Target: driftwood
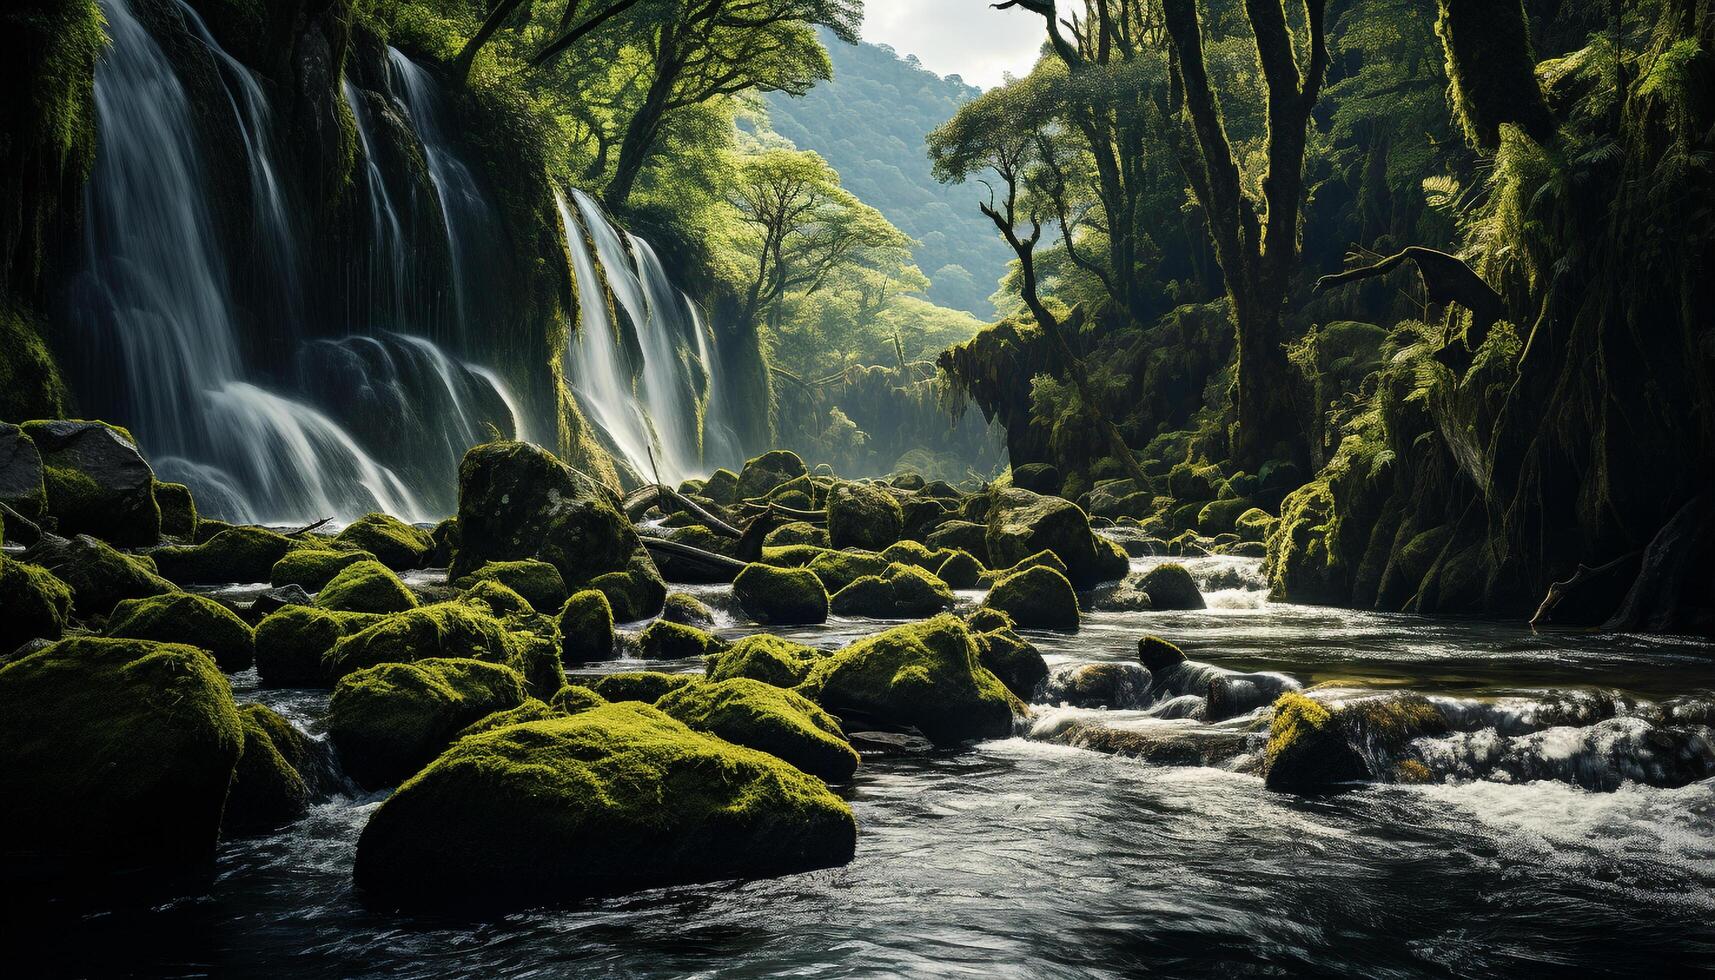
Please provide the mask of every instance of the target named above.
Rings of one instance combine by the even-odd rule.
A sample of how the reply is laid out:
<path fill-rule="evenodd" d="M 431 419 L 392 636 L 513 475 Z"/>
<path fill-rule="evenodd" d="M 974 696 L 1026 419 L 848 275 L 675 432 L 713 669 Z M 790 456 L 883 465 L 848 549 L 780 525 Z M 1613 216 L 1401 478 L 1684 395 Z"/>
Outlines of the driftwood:
<path fill-rule="evenodd" d="M 660 505 L 665 512 L 669 503 L 692 514 L 701 523 L 712 531 L 725 537 L 740 538 L 743 532 L 679 492 L 662 484 L 654 484 L 642 488 L 627 497 L 624 502 L 625 512 L 634 522 L 640 519 L 651 507 Z"/>
<path fill-rule="evenodd" d="M 712 552 L 679 542 L 646 536 L 641 538 L 644 547 L 652 552 L 668 556 L 680 561 L 701 565 L 711 570 L 733 578 L 745 567 L 746 562 Z"/>
<path fill-rule="evenodd" d="M 318 530 L 332 521 L 333 517 L 326 517 L 305 526 L 283 532 L 284 535 L 289 537 L 307 534 Z"/>
<path fill-rule="evenodd" d="M 1388 273 L 1404 262 L 1411 262 L 1418 272 L 1431 304 L 1445 306 L 1451 303 L 1465 307 L 1474 315 L 1464 341 L 1467 351 L 1474 351 L 1481 346 L 1493 324 L 1507 316 L 1505 301 L 1500 294 L 1462 260 L 1450 254 L 1421 246 L 1409 246 L 1401 251 L 1369 265 L 1361 266 L 1319 278 L 1313 289 L 1315 293 L 1356 281 Z M 1454 346 L 1450 338 L 1442 350 Z"/>
<path fill-rule="evenodd" d="M 8 505 L 0 502 L 0 511 L 4 516 L 5 529 L 8 537 L 16 538 L 20 543 L 29 546 L 40 540 L 43 535 L 41 528 L 35 523 L 24 517 Z"/>
<path fill-rule="evenodd" d="M 813 523 L 827 523 L 827 510 L 803 510 L 772 503 L 765 504 L 752 501 L 745 501 L 740 507 L 750 514 L 761 514 L 771 509 L 777 514 L 798 521 Z"/>
<path fill-rule="evenodd" d="M 1600 566 L 1591 567 L 1580 564 L 1571 578 L 1564 581 L 1551 583 L 1538 609 L 1529 622 L 1530 629 L 1536 631 L 1548 622 L 1554 608 L 1559 605 L 1566 593 L 1594 578 L 1638 557 L 1639 552 L 1633 551 Z"/>

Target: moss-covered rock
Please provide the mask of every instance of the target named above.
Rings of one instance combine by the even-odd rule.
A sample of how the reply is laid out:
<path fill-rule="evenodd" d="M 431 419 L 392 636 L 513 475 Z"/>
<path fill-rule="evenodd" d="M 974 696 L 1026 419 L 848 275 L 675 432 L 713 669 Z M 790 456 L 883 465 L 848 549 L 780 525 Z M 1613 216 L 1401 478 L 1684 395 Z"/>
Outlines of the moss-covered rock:
<path fill-rule="evenodd" d="M 646 660 L 674 660 L 700 658 L 724 648 L 724 642 L 712 634 L 699 628 L 665 620 L 658 620 L 649 624 L 638 637 L 639 655 Z"/>
<path fill-rule="evenodd" d="M 1079 665 L 1054 676 L 1048 687 L 1046 697 L 1049 703 L 1091 708 L 1132 709 L 1143 707 L 1151 686 L 1151 675 L 1140 664 L 1121 662 L 1101 662 Z"/>
<path fill-rule="evenodd" d="M 1183 503 L 1207 501 L 1217 498 L 1224 479 L 1218 466 L 1207 463 L 1182 462 L 1172 467 L 1167 476 L 1168 492 L 1176 499 Z"/>
<path fill-rule="evenodd" d="M 298 585 L 312 593 L 319 592 L 343 569 L 358 562 L 375 559 L 370 553 L 359 550 L 330 550 L 306 548 L 286 553 L 270 570 L 269 581 L 275 586 Z"/>
<path fill-rule="evenodd" d="M 1206 608 L 1206 603 L 1192 576 L 1184 566 L 1176 563 L 1163 563 L 1142 574 L 1138 580 L 1138 587 L 1148 594 L 1153 608 L 1157 610 L 1194 610 Z"/>
<path fill-rule="evenodd" d="M 761 559 L 763 563 L 781 567 L 806 567 L 823 555 L 829 553 L 829 549 L 811 545 L 789 545 L 776 547 L 764 547 Z"/>
<path fill-rule="evenodd" d="M 0 870 L 14 899 L 103 889 L 123 875 L 125 887 L 149 887 L 182 873 L 211 871 L 223 809 L 243 740 L 241 723 L 227 683 L 212 659 L 193 647 L 134 639 L 69 638 L 0 667 L 0 800 Z"/>
<path fill-rule="evenodd" d="M 932 572 L 947 557 L 947 553 L 937 551 L 916 540 L 901 540 L 889 545 L 881 550 L 881 557 L 888 562 L 912 565 Z"/>
<path fill-rule="evenodd" d="M 429 567 L 448 567 L 453 564 L 458 545 L 459 531 L 457 517 L 442 519 L 429 533 L 434 546 L 426 560 Z"/>
<path fill-rule="evenodd" d="M 553 633 L 553 620 L 531 613 L 525 629 L 510 629 L 508 633 L 508 645 L 511 651 L 506 663 L 524 676 L 527 691 L 530 695 L 543 700 L 550 698 L 566 684 L 566 673 L 559 654 L 557 639 Z"/>
<path fill-rule="evenodd" d="M 479 603 L 487 607 L 491 614 L 499 618 L 520 614 L 527 615 L 534 615 L 534 608 L 523 596 L 500 582 L 492 580 L 477 581 L 461 595 L 461 599 L 468 603 Z"/>
<path fill-rule="evenodd" d="M 965 551 L 986 566 L 990 563 L 986 537 L 987 533 L 986 525 L 970 521 L 951 520 L 942 522 L 936 529 L 927 535 L 926 542 L 933 549 L 953 549 Z"/>
<path fill-rule="evenodd" d="M 705 663 L 708 679 L 717 681 L 738 678 L 748 678 L 785 688 L 795 687 L 804 680 L 816 663 L 827 657 L 826 653 L 803 644 L 768 634 L 755 634 L 738 641 L 726 650 L 710 655 Z"/>
<path fill-rule="evenodd" d="M 1239 514 L 1234 521 L 1232 530 L 1246 542 L 1264 542 L 1279 520 L 1260 508 L 1252 507 Z"/>
<path fill-rule="evenodd" d="M 1036 567 L 1045 567 L 1055 570 L 1063 576 L 1067 575 L 1065 564 L 1051 551 L 1044 550 L 1023 558 L 1013 565 L 1003 569 L 987 571 L 979 574 L 979 587 L 990 588 L 1000 580 L 1028 569 Z"/>
<path fill-rule="evenodd" d="M 615 644 L 614 619 L 612 610 L 605 595 L 597 590 L 585 590 L 571 596 L 561 609 L 556 619 L 562 660 L 570 665 L 613 659 Z"/>
<path fill-rule="evenodd" d="M 258 674 L 264 687 L 330 687 L 333 679 L 326 670 L 325 659 L 342 637 L 355 634 L 384 620 L 384 615 L 336 612 L 305 606 L 288 606 L 265 617 L 255 629 L 255 657 Z"/>
<path fill-rule="evenodd" d="M 0 502 L 11 508 L 27 520 L 38 522 L 48 513 L 42 459 L 34 444 L 17 425 L 0 422 Z"/>
<path fill-rule="evenodd" d="M 435 546 L 431 534 L 388 515 L 380 513 L 370 513 L 344 528 L 334 539 L 338 543 L 371 553 L 380 562 L 395 571 L 405 571 L 424 567 Z"/>
<path fill-rule="evenodd" d="M 980 661 L 980 651 L 973 633 L 962 620 L 948 614 L 922 622 L 896 627 L 843 648 L 817 664 L 798 690 L 838 717 L 870 720 L 896 727 L 914 727 L 939 746 L 982 738 L 1004 738 L 1011 734 L 1015 719 L 1028 711 Z"/>
<path fill-rule="evenodd" d="M 807 522 L 797 521 L 782 525 L 769 532 L 764 539 L 765 546 L 782 546 L 800 544 L 829 548 L 830 540 L 827 530 Z"/>
<path fill-rule="evenodd" d="M 673 674 L 657 671 L 631 671 L 603 675 L 592 682 L 589 686 L 592 691 L 609 702 L 638 701 L 651 704 L 666 694 L 683 686 L 702 682 L 702 678 L 691 674 Z"/>
<path fill-rule="evenodd" d="M 1008 626 L 976 633 L 980 663 L 994 673 L 1017 698 L 1027 703 L 1033 700 L 1048 678 L 1048 667 L 1040 652 L 1030 643 Z"/>
<path fill-rule="evenodd" d="M 1029 629 L 1049 629 L 1076 632 L 1079 627 L 1079 608 L 1076 592 L 1064 575 L 1047 566 L 1034 566 L 1012 574 L 998 581 L 984 600 L 984 605 L 1007 613 L 1019 627 Z"/>
<path fill-rule="evenodd" d="M 862 577 L 883 574 L 891 563 L 875 552 L 863 551 L 826 551 L 816 555 L 804 566 L 821 581 L 825 589 L 831 594 L 837 592 Z"/>
<path fill-rule="evenodd" d="M 338 572 L 318 594 L 315 600 L 317 606 L 331 610 L 349 612 L 385 613 L 399 612 L 419 607 L 418 600 L 393 571 L 377 560 L 366 560 L 351 564 Z"/>
<path fill-rule="evenodd" d="M 1111 559 L 1100 554 L 1086 514 L 1074 504 L 1061 498 L 1040 496 L 1018 488 L 996 492 L 988 516 L 986 538 L 990 567 L 1006 567 L 1045 549 L 1052 551 L 1065 564 L 1067 577 L 1077 587 L 1086 588 L 1112 576 Z"/>
<path fill-rule="evenodd" d="M 647 567 L 633 567 L 626 570 L 598 575 L 588 581 L 588 588 L 602 592 L 607 598 L 616 620 L 622 622 L 635 622 L 657 614 L 663 607 L 666 594 L 665 583 L 651 562 Z"/>
<path fill-rule="evenodd" d="M 898 500 L 889 491 L 873 485 L 840 482 L 829 494 L 827 507 L 829 544 L 835 548 L 857 548 L 879 550 L 899 540 L 903 529 L 904 515 Z"/>
<path fill-rule="evenodd" d="M 177 592 L 177 586 L 158 575 L 151 559 L 126 554 L 91 536 L 80 535 L 70 540 L 48 536 L 25 552 L 27 559 L 52 573 L 71 589 L 74 612 L 81 617 L 107 615 L 119 601 Z"/>
<path fill-rule="evenodd" d="M 536 697 L 527 697 L 524 703 L 516 707 L 493 712 L 459 730 L 452 742 L 462 738 L 516 725 L 562 717 L 572 712 L 564 711 Z"/>
<path fill-rule="evenodd" d="M 492 580 L 505 585 L 526 599 L 537 612 L 549 613 L 559 610 L 568 599 L 566 584 L 558 569 L 552 565 L 538 560 L 491 562 L 454 583 L 461 589 L 469 589 L 479 581 Z"/>
<path fill-rule="evenodd" d="M 350 673 L 335 686 L 330 705 L 327 728 L 349 775 L 361 785 L 372 788 L 393 784 L 409 777 L 437 756 L 462 729 L 497 711 L 519 707 L 527 700 L 522 675 L 508 667 L 464 658 L 429 658 L 410 663 L 385 663 Z"/>
<path fill-rule="evenodd" d="M 234 672 L 248 669 L 255 662 L 255 642 L 253 629 L 228 608 L 205 596 L 179 592 L 144 598 L 127 600 L 118 603 L 108 620 L 106 635 L 110 636 L 191 645 L 208 651 L 223 671 Z"/>
<path fill-rule="evenodd" d="M 33 639 L 58 640 L 63 633 L 71 612 L 72 589 L 51 573 L 38 566 L 0 556 L 0 656 L 4 656 L 26 641 Z"/>
<path fill-rule="evenodd" d="M 593 708 L 609 702 L 588 686 L 568 684 L 561 688 L 551 700 L 551 706 L 561 714 L 573 714 Z"/>
<path fill-rule="evenodd" d="M 310 544 L 261 527 L 241 526 L 221 532 L 201 544 L 163 547 L 150 553 L 161 575 L 180 585 L 264 582 L 271 580 L 274 566 L 289 552 L 311 548 Z"/>
<path fill-rule="evenodd" d="M 753 562 L 739 573 L 733 584 L 733 594 L 746 614 L 756 621 L 768 624 L 814 624 L 824 622 L 828 614 L 828 595 L 820 579 L 810 570 L 781 568 Z"/>
<path fill-rule="evenodd" d="M 387 663 L 408 663 L 424 659 L 465 658 L 498 664 L 516 664 L 515 650 L 501 622 L 468 604 L 453 602 L 426 606 L 386 616 L 359 632 L 340 638 L 324 658 L 327 676 L 335 681 L 356 670 Z"/>
<path fill-rule="evenodd" d="M 198 517 L 197 509 L 190 489 L 183 484 L 171 483 L 156 483 L 155 498 L 161 514 L 161 530 L 163 535 L 194 540 Z"/>
<path fill-rule="evenodd" d="M 731 505 L 737 503 L 738 475 L 727 469 L 722 468 L 714 471 L 701 486 L 700 494 L 718 504 Z"/>
<path fill-rule="evenodd" d="M 940 564 L 934 573 L 951 589 L 971 589 L 977 586 L 985 569 L 981 562 L 970 554 L 962 550 L 953 550 Z"/>
<path fill-rule="evenodd" d="M 22 428 L 41 455 L 49 514 L 58 521 L 60 534 L 88 534 L 122 547 L 142 547 L 158 544 L 161 534 L 161 514 L 155 498 L 155 475 L 127 431 L 107 423 L 73 420 L 27 421 Z"/>
<path fill-rule="evenodd" d="M 386 906 L 523 905 L 544 900 L 564 900 L 672 884 L 788 873 L 845 863 L 855 851 L 856 826 L 849 807 L 816 779 L 766 754 L 702 734 L 644 704 L 611 704 L 564 718 L 507 728 L 461 740 L 420 775 L 406 783 L 374 814 L 359 840 L 355 878 L 370 902 Z"/>
<path fill-rule="evenodd" d="M 311 797 L 310 786 L 291 760 L 294 755 L 301 756 L 304 750 L 294 742 L 305 737 L 295 731 L 287 720 L 265 706 L 251 703 L 238 709 L 243 735 L 241 751 L 236 766 L 222 821 L 222 834 L 235 835 L 265 832 L 296 820 L 306 811 Z M 276 743 L 277 736 L 288 743 L 284 746 Z"/>
<path fill-rule="evenodd" d="M 867 576 L 857 579 L 830 598 L 830 610 L 838 615 L 883 618 L 924 618 L 951 608 L 955 599 L 947 585 L 918 566 L 894 562 L 880 576 Z"/>
<path fill-rule="evenodd" d="M 780 758 L 805 772 L 831 782 L 849 781 L 860 762 L 835 718 L 799 694 L 757 680 L 740 678 L 683 687 L 657 700 L 656 708 L 694 729 Z"/>
<path fill-rule="evenodd" d="M 1415 780 L 1418 774 L 1409 764 L 1421 765 L 1421 759 L 1411 757 L 1410 743 L 1417 738 L 1446 735 L 1450 729 L 1446 718 L 1429 700 L 1418 695 L 1386 694 L 1361 698 L 1330 706 L 1299 692 L 1288 692 L 1275 701 L 1265 757 L 1265 782 L 1269 789 L 1291 792 L 1311 792 L 1327 790 L 1355 782 L 1380 781 Z"/>
<path fill-rule="evenodd" d="M 665 601 L 661 618 L 668 621 L 706 629 L 712 627 L 715 621 L 714 613 L 706 604 L 688 593 L 679 592 L 669 594 Z"/>
<path fill-rule="evenodd" d="M 736 481 L 735 488 L 736 501 L 763 498 L 776 489 L 797 479 L 807 477 L 807 470 L 801 458 L 795 453 L 785 450 L 773 450 L 747 461 Z"/>

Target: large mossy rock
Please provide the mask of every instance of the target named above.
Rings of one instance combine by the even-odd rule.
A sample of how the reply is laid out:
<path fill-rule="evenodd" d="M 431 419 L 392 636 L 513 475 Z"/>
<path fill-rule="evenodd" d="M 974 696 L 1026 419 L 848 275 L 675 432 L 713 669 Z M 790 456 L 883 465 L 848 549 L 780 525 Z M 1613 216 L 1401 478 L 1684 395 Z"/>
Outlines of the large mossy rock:
<path fill-rule="evenodd" d="M 829 493 L 827 507 L 828 536 L 830 546 L 837 549 L 852 548 L 879 550 L 897 542 L 902 534 L 904 519 L 903 510 L 893 494 L 879 486 L 854 483 L 839 483 Z"/>
<path fill-rule="evenodd" d="M 1033 566 L 1007 576 L 996 583 L 982 605 L 1006 613 L 1017 626 L 1028 629 L 1045 629 L 1077 632 L 1080 624 L 1080 612 L 1076 592 L 1065 576 L 1055 569 L 1044 566 Z"/>
<path fill-rule="evenodd" d="M 238 708 L 243 732 L 243 741 L 223 817 L 222 832 L 229 835 L 265 832 L 295 820 L 305 812 L 311 797 L 310 787 L 298 768 L 309 751 L 303 746 L 308 739 L 277 713 L 259 704 L 249 704 Z"/>
<path fill-rule="evenodd" d="M 344 612 L 385 613 L 400 612 L 419 607 L 417 598 L 388 566 L 376 560 L 364 560 L 352 564 L 339 571 L 315 597 L 317 607 Z"/>
<path fill-rule="evenodd" d="M 157 483 L 155 489 L 156 501 L 161 513 L 162 535 L 185 539 L 194 539 L 199 518 L 193 495 L 186 485 L 174 483 Z"/>
<path fill-rule="evenodd" d="M 21 427 L 0 421 L 0 501 L 28 520 L 39 523 L 48 512 L 42 457 Z"/>
<path fill-rule="evenodd" d="M 359 632 L 341 637 L 323 659 L 327 677 L 335 681 L 358 670 L 388 663 L 408 663 L 424 659 L 467 658 L 497 664 L 515 664 L 517 658 L 510 637 L 501 622 L 474 607 L 458 602 L 447 602 L 387 615 Z"/>
<path fill-rule="evenodd" d="M 435 543 L 430 532 L 415 527 L 386 514 L 370 513 L 342 529 L 334 540 L 347 547 L 368 552 L 389 568 L 396 571 L 406 571 L 424 567 L 435 548 Z"/>
<path fill-rule="evenodd" d="M 1028 711 L 980 661 L 980 651 L 974 634 L 962 620 L 947 614 L 920 623 L 900 626 L 849 645 L 815 665 L 799 690 L 827 710 L 844 719 L 868 721 L 899 728 L 916 728 L 937 745 L 951 745 L 974 739 L 1009 737 L 1016 719 Z"/>
<path fill-rule="evenodd" d="M 990 567 L 1004 568 L 1043 550 L 1050 550 L 1065 564 L 1068 578 L 1076 588 L 1088 588 L 1104 580 L 1124 576 L 1125 568 L 1116 566 L 1107 549 L 1099 549 L 1086 514 L 1073 503 L 1060 497 L 1043 496 L 1016 488 L 995 492 L 989 512 L 985 538 Z M 1126 561 L 1122 552 L 1119 560 L 1122 567 Z"/>
<path fill-rule="evenodd" d="M 401 782 L 432 761 L 461 729 L 497 711 L 523 706 L 527 696 L 522 675 L 508 667 L 463 658 L 431 658 L 409 663 L 386 663 L 354 672 L 340 680 L 332 693 L 327 728 L 350 777 L 370 789 Z"/>
<path fill-rule="evenodd" d="M 1182 565 L 1175 563 L 1164 563 L 1144 573 L 1139 579 L 1138 585 L 1149 597 L 1152 607 L 1157 610 L 1196 610 L 1206 608 L 1206 602 L 1189 571 Z"/>
<path fill-rule="evenodd" d="M 831 782 L 848 782 L 856 771 L 859 759 L 836 720 L 812 702 L 797 693 L 753 679 L 740 678 L 683 687 L 660 698 L 655 707 L 696 730 L 773 755 L 810 774 Z"/>
<path fill-rule="evenodd" d="M 261 527 L 241 526 L 222 531 L 201 544 L 163 547 L 150 553 L 161 575 L 180 585 L 266 582 L 271 580 L 273 568 L 289 552 L 311 547 L 306 543 Z"/>
<path fill-rule="evenodd" d="M 1045 660 L 1035 646 L 1020 636 L 1009 626 L 1001 626 L 977 634 L 980 662 L 1000 679 L 1013 694 L 1026 704 L 1032 701 L 1048 679 L 1049 671 Z"/>
<path fill-rule="evenodd" d="M 877 553 L 869 551 L 825 551 L 815 555 L 805 567 L 820 580 L 831 596 L 861 577 L 882 575 L 892 562 Z"/>
<path fill-rule="evenodd" d="M 385 620 L 383 614 L 345 613 L 298 605 L 285 607 L 265 617 L 255 629 L 255 659 L 262 686 L 271 688 L 294 687 L 327 688 L 334 680 L 328 672 L 326 658 L 343 637 L 356 634 Z"/>
<path fill-rule="evenodd" d="M 674 674 L 658 671 L 630 671 L 604 675 L 591 682 L 588 687 L 599 696 L 610 702 L 635 701 L 652 704 L 664 695 L 686 685 L 702 683 L 703 678 L 693 674 Z"/>
<path fill-rule="evenodd" d="M 367 901 L 385 907 L 518 906 L 684 883 L 782 874 L 844 864 L 855 851 L 856 827 L 850 808 L 817 779 L 767 754 L 694 731 L 650 706 L 630 703 L 599 706 L 569 717 L 510 727 L 462 739 L 377 809 L 360 837 L 354 873 Z"/>
<path fill-rule="evenodd" d="M 107 615 L 119 601 L 177 592 L 176 585 L 157 574 L 152 559 L 122 553 L 101 540 L 88 535 L 80 535 L 69 540 L 47 535 L 25 552 L 26 559 L 50 571 L 71 589 L 74 611 L 81 617 Z"/>
<path fill-rule="evenodd" d="M 709 632 L 699 628 L 665 620 L 656 620 L 648 625 L 638 636 L 639 657 L 648 660 L 673 660 L 701 658 L 724 648 L 725 643 Z"/>
<path fill-rule="evenodd" d="M 480 581 L 494 581 L 504 585 L 521 595 L 536 612 L 547 614 L 559 611 L 568 599 L 566 584 L 558 569 L 545 562 L 534 560 L 489 562 L 469 575 L 458 580 L 455 585 L 462 589 L 470 588 Z"/>
<path fill-rule="evenodd" d="M 61 535 L 88 534 L 122 547 L 145 547 L 159 543 L 161 535 L 161 514 L 154 495 L 155 475 L 128 432 L 101 422 L 56 420 L 27 422 L 22 428 L 41 456 L 49 515 L 57 519 Z"/>
<path fill-rule="evenodd" d="M 893 563 L 880 575 L 865 576 L 856 580 L 830 597 L 830 610 L 837 615 L 905 619 L 926 618 L 951 608 L 956 600 L 945 582 L 914 565 Z"/>
<path fill-rule="evenodd" d="M 953 549 L 966 552 L 986 566 L 991 564 L 987 544 L 987 528 L 985 524 L 961 520 L 950 520 L 942 523 L 925 537 L 928 547 L 936 550 Z"/>
<path fill-rule="evenodd" d="M 25 642 L 34 639 L 58 640 L 63 633 L 71 612 L 72 592 L 69 586 L 42 567 L 0 556 L 0 658 Z"/>
<path fill-rule="evenodd" d="M 614 616 L 606 595 L 592 589 L 578 592 L 569 598 L 559 612 L 556 621 L 562 662 L 569 665 L 613 659 L 615 646 Z"/>
<path fill-rule="evenodd" d="M 827 621 L 829 607 L 828 595 L 820 579 L 809 570 L 800 568 L 782 568 L 753 562 L 739 573 L 733 584 L 733 594 L 746 614 L 758 622 L 777 625 L 816 624 Z"/>
<path fill-rule="evenodd" d="M 785 688 L 795 687 L 805 679 L 815 664 L 829 656 L 826 652 L 793 641 L 767 634 L 755 634 L 738 641 L 726 650 L 710 655 L 706 662 L 706 672 L 710 680 L 719 681 L 737 678 L 748 678 Z"/>
<path fill-rule="evenodd" d="M 206 650 L 224 672 L 237 672 L 248 668 L 255 662 L 255 640 L 252 628 L 228 608 L 205 596 L 180 592 L 119 602 L 109 617 L 106 636 L 186 644 Z"/>
<path fill-rule="evenodd" d="M 1355 783 L 1373 781 L 1392 782 L 1421 769 L 1422 762 L 1410 756 L 1409 743 L 1416 738 L 1445 735 L 1451 730 L 1446 717 L 1427 699 L 1417 695 L 1381 695 L 1352 700 L 1332 707 L 1296 691 L 1285 693 L 1275 700 L 1264 761 L 1265 784 L 1269 789 L 1288 792 L 1322 792 Z"/>
<path fill-rule="evenodd" d="M 152 890 L 184 874 L 209 873 L 230 783 L 243 741 L 242 726 L 227 683 L 211 657 L 193 647 L 136 640 L 80 637 L 64 640 L 0 667 L 0 840 L 0 875 L 14 898 L 103 890 L 115 886 Z"/>
<path fill-rule="evenodd" d="M 538 559 L 556 567 L 569 593 L 592 587 L 605 593 L 619 621 L 643 620 L 660 612 L 667 586 L 613 493 L 577 473 L 540 448 L 518 442 L 495 442 L 473 447 L 460 466 L 459 547 L 449 576 L 455 580 L 474 573 L 490 562 Z"/>
<path fill-rule="evenodd" d="M 319 592 L 341 571 L 351 565 L 375 558 L 369 552 L 358 550 L 342 551 L 306 548 L 288 552 L 270 570 L 269 580 L 274 586 L 297 585 L 311 593 Z"/>
<path fill-rule="evenodd" d="M 807 477 L 808 471 L 803 461 L 797 454 L 787 450 L 773 450 L 746 462 L 737 480 L 734 493 L 737 501 L 747 500 L 765 497 L 778 488 L 795 480 Z"/>

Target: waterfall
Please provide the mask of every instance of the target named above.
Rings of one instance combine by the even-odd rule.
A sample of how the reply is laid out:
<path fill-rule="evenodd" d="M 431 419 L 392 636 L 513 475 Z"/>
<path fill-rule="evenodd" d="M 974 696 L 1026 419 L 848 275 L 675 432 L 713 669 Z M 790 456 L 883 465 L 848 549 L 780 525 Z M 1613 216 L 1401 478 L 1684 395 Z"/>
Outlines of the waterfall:
<path fill-rule="evenodd" d="M 388 296 L 390 300 L 385 312 L 393 318 L 404 318 L 412 279 L 409 272 L 413 264 L 410 258 L 410 243 L 377 158 L 376 145 L 371 135 L 372 121 L 355 85 L 348 79 L 341 79 L 342 94 L 353 116 L 360 146 L 371 221 L 367 272 L 370 301 L 373 307 L 376 296 Z"/>

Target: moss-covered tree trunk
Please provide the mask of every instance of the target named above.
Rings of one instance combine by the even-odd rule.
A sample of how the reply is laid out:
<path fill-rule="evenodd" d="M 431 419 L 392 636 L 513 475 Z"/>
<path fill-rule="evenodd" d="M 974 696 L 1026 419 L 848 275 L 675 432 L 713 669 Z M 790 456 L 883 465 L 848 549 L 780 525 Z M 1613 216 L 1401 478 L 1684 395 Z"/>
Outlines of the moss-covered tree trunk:
<path fill-rule="evenodd" d="M 1481 148 L 1492 150 L 1499 145 L 1499 127 L 1504 124 L 1516 124 L 1540 144 L 1549 140 L 1556 124 L 1537 79 L 1522 0 L 1439 0 L 1440 16 L 1435 27 L 1444 47 L 1454 106 L 1468 137 Z"/>

